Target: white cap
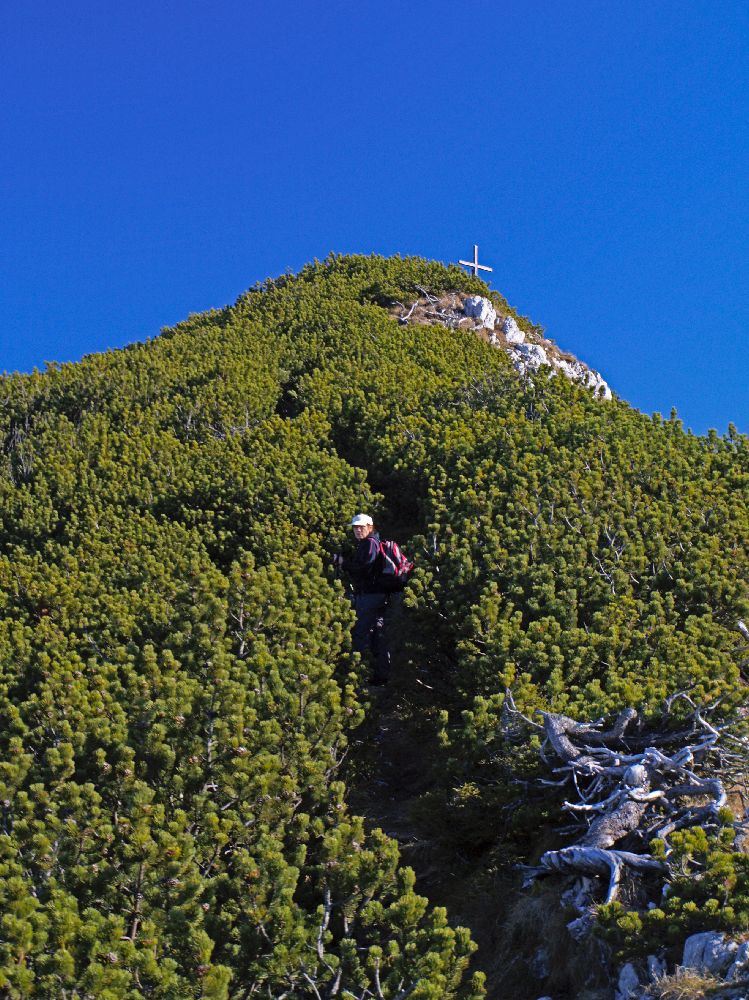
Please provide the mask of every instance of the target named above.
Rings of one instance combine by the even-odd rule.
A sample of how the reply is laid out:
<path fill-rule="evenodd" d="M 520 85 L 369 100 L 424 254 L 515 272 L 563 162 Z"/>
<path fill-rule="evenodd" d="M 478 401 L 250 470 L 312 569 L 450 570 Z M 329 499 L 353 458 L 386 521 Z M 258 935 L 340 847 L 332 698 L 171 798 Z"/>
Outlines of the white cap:
<path fill-rule="evenodd" d="M 368 515 L 363 513 L 359 513 L 352 518 L 351 522 L 351 526 L 373 526 L 373 519 Z"/>

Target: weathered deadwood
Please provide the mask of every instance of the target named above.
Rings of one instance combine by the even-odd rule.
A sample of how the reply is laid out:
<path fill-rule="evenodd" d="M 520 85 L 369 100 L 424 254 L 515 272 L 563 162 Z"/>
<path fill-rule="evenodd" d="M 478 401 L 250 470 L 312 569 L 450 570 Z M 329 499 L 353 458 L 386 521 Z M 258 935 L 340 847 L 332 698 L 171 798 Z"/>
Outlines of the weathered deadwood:
<path fill-rule="evenodd" d="M 401 316 L 399 317 L 400 321 L 404 323 L 408 321 L 411 316 L 416 308 L 419 302 L 418 298 L 411 306 L 409 311 L 406 313 L 401 313 Z M 401 307 L 405 310 L 405 305 Z M 401 305 L 401 303 L 397 303 Z"/>
<path fill-rule="evenodd" d="M 650 778 L 647 768 L 639 764 L 628 767 L 623 780 L 624 787 L 618 791 L 618 803 L 611 811 L 600 816 L 594 821 L 579 842 L 580 846 L 607 849 L 637 829 L 649 804 Z"/>
<path fill-rule="evenodd" d="M 434 295 L 420 285 L 416 284 L 414 286 L 424 297 L 430 305 L 435 305 L 438 301 L 438 297 Z"/>
<path fill-rule="evenodd" d="M 573 762 L 580 763 L 583 756 L 582 751 L 572 743 L 570 736 L 588 736 L 591 726 L 578 723 L 570 718 L 560 714 L 541 712 L 547 739 L 558 756 L 566 764 Z"/>
<path fill-rule="evenodd" d="M 629 707 L 621 711 L 611 729 L 604 731 L 599 731 L 593 730 L 587 735 L 588 742 L 605 743 L 617 741 L 621 741 L 630 725 L 637 719 L 638 715 L 637 711 L 633 707 Z"/>
<path fill-rule="evenodd" d="M 587 823 L 574 845 L 545 853 L 538 868 L 528 869 L 527 882 L 553 871 L 609 877 L 607 901 L 615 899 L 624 865 L 638 872 L 668 872 L 668 862 L 659 861 L 648 855 L 614 849 L 616 844 L 626 840 L 633 845 L 645 843 L 655 835 L 665 840 L 672 831 L 699 824 L 709 827 L 719 825 L 719 812 L 728 798 L 719 772 L 704 777 L 697 772 L 710 761 L 714 769 L 724 759 L 715 749 L 727 726 L 714 726 L 684 691 L 668 703 L 683 699 L 693 706 L 690 729 L 677 733 L 651 733 L 648 744 L 640 737 L 624 744 L 625 731 L 638 716 L 634 709 L 623 710 L 610 730 L 601 730 L 601 721 L 582 723 L 561 714 L 542 712 L 546 742 L 561 763 L 553 771 L 562 778 L 554 784 L 571 784 L 578 797 L 564 802 L 564 808 Z M 510 702 L 509 713 L 530 723 Z M 734 737 L 745 749 L 746 740 Z M 644 748 L 633 752 L 634 742 Z"/>
<path fill-rule="evenodd" d="M 547 738 L 558 756 L 567 764 L 574 760 L 579 764 L 584 760 L 594 771 L 598 766 L 588 755 L 584 755 L 581 749 L 575 746 L 570 737 L 584 737 L 588 744 L 614 742 L 621 740 L 627 728 L 637 716 L 636 710 L 627 707 L 618 717 L 614 725 L 610 730 L 602 732 L 597 729 L 598 723 L 579 723 L 565 715 L 542 712 Z M 586 750 L 591 748 L 586 746 Z"/>
<path fill-rule="evenodd" d="M 594 876 L 608 876 L 609 882 L 605 901 L 608 903 L 615 899 L 620 881 L 623 865 L 635 870 L 668 873 L 668 865 L 651 857 L 627 852 L 575 845 L 556 851 L 547 852 L 541 857 L 538 867 L 527 869 L 524 887 L 531 885 L 537 878 L 556 873 L 570 873 Z"/>
<path fill-rule="evenodd" d="M 727 796 L 721 780 L 717 777 L 686 785 L 679 785 L 666 790 L 664 794 L 669 798 L 681 797 L 710 796 L 714 799 L 710 807 L 716 810 L 726 806 Z"/>

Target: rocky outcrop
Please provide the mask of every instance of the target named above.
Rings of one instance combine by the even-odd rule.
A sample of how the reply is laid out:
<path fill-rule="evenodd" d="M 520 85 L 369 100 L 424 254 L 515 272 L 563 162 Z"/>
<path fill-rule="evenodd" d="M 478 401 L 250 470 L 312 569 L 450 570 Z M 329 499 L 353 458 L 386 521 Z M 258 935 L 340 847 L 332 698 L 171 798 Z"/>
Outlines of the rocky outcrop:
<path fill-rule="evenodd" d="M 727 939 L 723 934 L 708 931 L 692 935 L 685 942 L 681 966 L 721 975 L 725 973 L 734 965 L 739 947 L 737 942 Z"/>
<path fill-rule="evenodd" d="M 581 382 L 593 391 L 595 395 L 607 400 L 612 398 L 612 392 L 608 385 L 599 373 L 589 368 L 579 361 L 569 361 L 563 358 L 556 362 L 556 368 L 572 380 Z"/>
<path fill-rule="evenodd" d="M 523 373 L 530 371 L 536 371 L 542 366 L 549 366 L 551 363 L 544 348 L 538 344 L 521 343 L 514 346 L 510 352 L 516 359 L 515 367 Z"/>
<path fill-rule="evenodd" d="M 511 316 L 507 316 L 502 320 L 501 327 L 507 344 L 512 345 L 525 343 L 526 335 L 519 327 L 515 319 Z"/>
<path fill-rule="evenodd" d="M 612 399 L 612 392 L 600 374 L 576 359 L 563 356 L 554 345 L 538 337 L 539 342 L 530 340 L 512 316 L 504 316 L 498 321 L 502 339 L 494 332 L 498 319 L 495 307 L 486 296 L 468 296 L 463 299 L 463 309 L 465 316 L 477 320 L 479 328 L 490 331 L 489 342 L 495 346 L 503 348 L 511 358 L 517 371 L 524 375 L 538 371 L 542 367 L 549 367 L 554 375 L 559 371 L 571 380 L 582 384 L 593 391 L 598 398 L 608 400 Z"/>
<path fill-rule="evenodd" d="M 469 296 L 463 300 L 463 309 L 466 316 L 478 319 L 481 326 L 486 329 L 493 331 L 497 317 L 496 311 L 492 303 L 488 298 L 480 296 Z"/>
<path fill-rule="evenodd" d="M 563 353 L 550 341 L 543 338 L 538 331 L 527 332 L 521 329 L 516 319 L 511 315 L 499 316 L 493 302 L 486 296 L 450 292 L 437 296 L 419 287 L 419 298 L 409 305 L 398 302 L 391 312 L 401 325 L 418 324 L 440 324 L 452 329 L 472 329 L 492 345 L 506 352 L 520 375 L 529 376 L 543 368 L 548 369 L 553 376 L 559 373 L 591 390 L 596 397 L 605 400 L 612 399 L 612 391 L 600 374 L 572 356 Z"/>
<path fill-rule="evenodd" d="M 516 370 L 523 374 L 536 371 L 543 366 L 550 367 L 552 374 L 560 372 L 572 381 L 578 382 L 592 390 L 597 397 L 606 400 L 612 399 L 611 389 L 599 373 L 589 368 L 578 360 L 569 360 L 550 351 L 546 345 L 525 342 L 523 333 L 513 319 L 510 329 L 511 340 L 506 339 L 508 343 L 507 352 L 513 359 Z"/>
<path fill-rule="evenodd" d="M 667 974 L 666 965 L 662 958 L 654 955 L 648 955 L 645 965 L 627 963 L 620 969 L 616 983 L 615 1000 L 652 1000 L 663 995 L 663 990 L 671 985 L 675 988 L 690 976 L 693 984 L 695 977 L 704 977 L 706 987 L 709 983 L 711 996 L 736 998 L 745 996 L 744 990 L 749 972 L 749 942 L 740 943 L 715 930 L 692 934 L 684 943 L 682 960 L 671 975 Z M 739 983 L 742 987 L 737 994 L 736 987 Z M 667 994 L 676 996 L 678 991 Z M 691 991 L 690 996 L 698 995 Z"/>
<path fill-rule="evenodd" d="M 615 995 L 615 1000 L 631 1000 L 638 995 L 640 988 L 640 978 L 633 964 L 627 962 L 620 971 L 617 983 L 617 987 Z"/>

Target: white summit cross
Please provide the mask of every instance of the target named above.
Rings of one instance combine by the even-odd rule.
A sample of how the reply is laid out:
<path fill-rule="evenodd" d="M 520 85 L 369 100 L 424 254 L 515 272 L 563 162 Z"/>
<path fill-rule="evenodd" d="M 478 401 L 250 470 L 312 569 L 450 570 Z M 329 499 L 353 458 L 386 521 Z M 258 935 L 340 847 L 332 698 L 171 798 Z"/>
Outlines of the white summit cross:
<path fill-rule="evenodd" d="M 474 245 L 473 250 L 474 252 L 472 261 L 459 260 L 459 264 L 471 268 L 473 272 L 474 276 L 478 276 L 479 270 L 491 272 L 492 268 L 478 263 L 478 245 Z"/>

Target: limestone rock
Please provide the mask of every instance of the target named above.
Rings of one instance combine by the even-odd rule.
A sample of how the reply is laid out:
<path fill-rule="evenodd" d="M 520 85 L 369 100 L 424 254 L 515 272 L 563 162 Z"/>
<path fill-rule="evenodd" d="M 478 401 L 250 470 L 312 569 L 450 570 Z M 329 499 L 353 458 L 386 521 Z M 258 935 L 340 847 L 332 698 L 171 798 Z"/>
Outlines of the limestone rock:
<path fill-rule="evenodd" d="M 612 399 L 611 389 L 599 373 L 589 368 L 579 361 L 571 361 L 561 358 L 552 359 L 553 366 L 571 380 L 580 382 L 593 391 L 594 395 L 601 399 L 608 400 Z"/>
<path fill-rule="evenodd" d="M 692 935 L 685 941 L 682 962 L 682 966 L 710 972 L 717 975 L 724 973 L 735 961 L 739 947 L 737 942 L 726 939 L 725 935 L 718 932 L 709 931 Z"/>
<path fill-rule="evenodd" d="M 489 299 L 485 297 L 474 295 L 476 296 L 468 296 L 464 301 L 463 305 L 464 311 L 467 316 L 477 318 L 482 326 L 487 329 L 493 330 L 497 318 L 495 308 Z"/>
<path fill-rule="evenodd" d="M 582 379 L 585 375 L 585 370 L 583 365 L 579 362 L 570 362 L 565 359 L 557 359 L 554 366 L 571 380 L 576 381 Z"/>
<path fill-rule="evenodd" d="M 734 981 L 746 975 L 749 964 L 749 942 L 744 942 L 738 948 L 734 956 L 734 961 L 727 970 L 726 977 L 729 981 Z"/>
<path fill-rule="evenodd" d="M 567 923 L 566 928 L 572 938 L 578 942 L 582 942 L 589 938 L 592 932 L 594 924 L 594 919 L 591 913 L 586 913 L 581 916 Z"/>
<path fill-rule="evenodd" d="M 413 323 L 441 324 L 450 329 L 472 329 L 476 332 L 486 330 L 489 344 L 506 352 L 516 371 L 525 376 L 535 374 L 543 365 L 552 376 L 559 373 L 589 389 L 598 400 L 609 400 L 613 398 L 611 390 L 600 374 L 571 356 L 565 358 L 554 344 L 535 333 L 531 342 L 512 316 L 498 316 L 495 308 L 488 296 L 474 295 L 462 295 L 455 290 L 438 298 L 431 296 L 417 300 L 407 313 L 403 312 L 396 318 L 401 325 Z"/>
<path fill-rule="evenodd" d="M 615 1000 L 628 1000 L 637 996 L 640 985 L 640 980 L 636 970 L 631 963 L 626 963 L 620 971 L 615 996 Z"/>
<path fill-rule="evenodd" d="M 546 351 L 541 345 L 522 343 L 514 346 L 511 350 L 517 360 L 515 366 L 518 370 L 523 371 L 531 370 L 536 371 L 543 365 L 549 366 L 550 364 Z"/>
<path fill-rule="evenodd" d="M 588 370 L 583 383 L 593 390 L 594 395 L 609 401 L 612 397 L 612 393 L 608 385 L 599 373 L 593 370 Z"/>
<path fill-rule="evenodd" d="M 649 979 L 652 982 L 665 975 L 667 967 L 665 961 L 654 955 L 647 955 L 647 967 Z"/>
<path fill-rule="evenodd" d="M 513 317 L 507 316 L 502 321 L 502 330 L 508 344 L 521 344 L 525 342 L 525 333 L 519 328 L 517 323 Z"/>

